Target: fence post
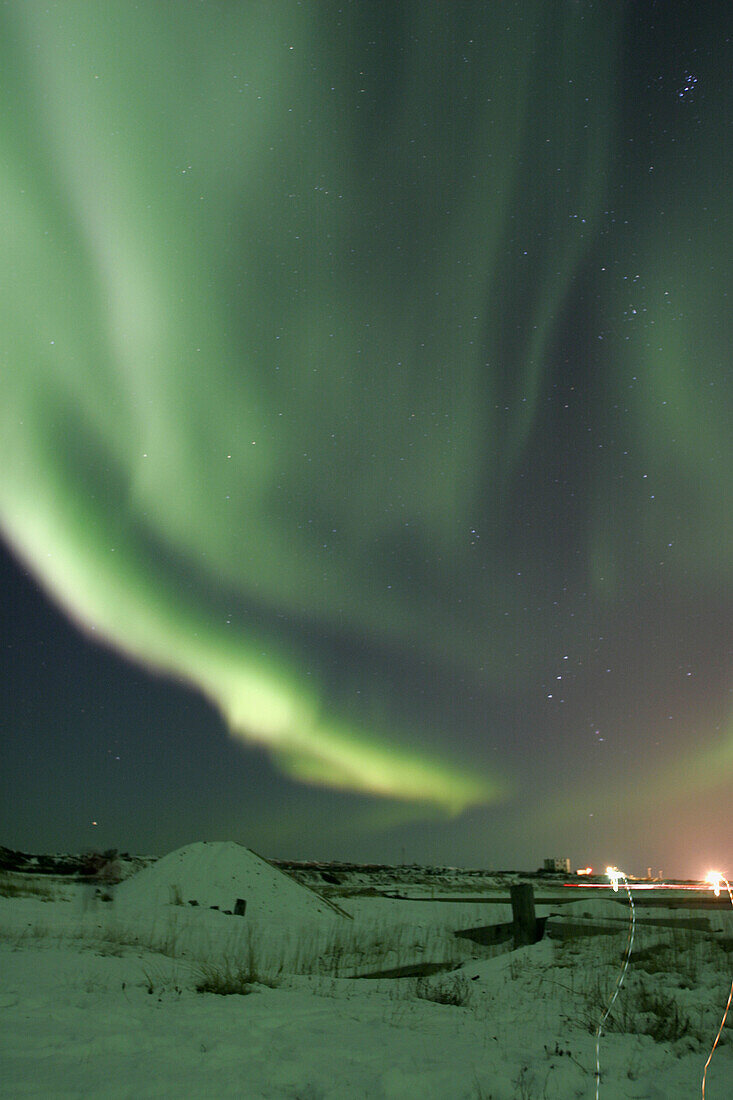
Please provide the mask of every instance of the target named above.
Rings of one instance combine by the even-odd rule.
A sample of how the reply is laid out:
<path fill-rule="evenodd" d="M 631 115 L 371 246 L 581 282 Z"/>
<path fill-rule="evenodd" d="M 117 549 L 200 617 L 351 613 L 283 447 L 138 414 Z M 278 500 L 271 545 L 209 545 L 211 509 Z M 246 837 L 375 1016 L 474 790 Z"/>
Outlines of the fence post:
<path fill-rule="evenodd" d="M 532 884 L 517 884 L 510 887 L 513 923 L 514 947 L 518 947 L 537 943 L 537 937 L 534 892 Z"/>

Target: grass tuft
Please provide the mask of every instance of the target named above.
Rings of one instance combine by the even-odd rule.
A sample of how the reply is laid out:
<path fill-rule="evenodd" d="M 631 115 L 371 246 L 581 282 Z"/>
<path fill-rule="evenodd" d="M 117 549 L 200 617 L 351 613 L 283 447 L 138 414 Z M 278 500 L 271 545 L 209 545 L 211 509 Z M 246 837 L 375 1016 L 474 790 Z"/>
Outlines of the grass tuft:
<path fill-rule="evenodd" d="M 195 988 L 197 992 L 221 995 L 246 995 L 251 993 L 254 985 L 264 985 L 274 988 L 279 984 L 277 979 L 270 974 L 266 974 L 253 967 L 250 961 L 227 959 L 219 963 L 206 962 L 199 963 L 196 968 L 197 979 Z"/>

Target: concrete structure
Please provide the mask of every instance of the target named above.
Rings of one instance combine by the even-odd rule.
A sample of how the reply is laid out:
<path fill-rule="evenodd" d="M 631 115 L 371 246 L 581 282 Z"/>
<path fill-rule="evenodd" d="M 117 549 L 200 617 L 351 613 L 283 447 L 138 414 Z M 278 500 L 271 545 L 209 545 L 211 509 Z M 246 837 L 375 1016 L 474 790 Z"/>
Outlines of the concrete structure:
<path fill-rule="evenodd" d="M 545 858 L 544 861 L 543 867 L 545 871 L 558 872 L 569 874 L 570 872 L 570 861 L 569 857 L 555 857 L 551 858 Z"/>

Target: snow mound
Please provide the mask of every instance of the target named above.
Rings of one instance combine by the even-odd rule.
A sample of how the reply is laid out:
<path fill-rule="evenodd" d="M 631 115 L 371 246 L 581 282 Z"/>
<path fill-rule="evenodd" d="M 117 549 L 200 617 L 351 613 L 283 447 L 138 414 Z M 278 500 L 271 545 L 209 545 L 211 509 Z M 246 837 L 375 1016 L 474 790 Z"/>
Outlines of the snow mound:
<path fill-rule="evenodd" d="M 231 842 L 198 842 L 170 853 L 120 884 L 115 891 L 115 907 L 142 915 L 165 906 L 194 906 L 235 913 L 238 899 L 245 903 L 244 914 L 248 921 L 291 925 L 325 917 L 347 916 L 339 908 L 310 889 L 301 885 L 244 846 Z"/>
<path fill-rule="evenodd" d="M 733 911 L 730 907 L 715 909 L 687 907 L 646 906 L 636 897 L 634 908 L 635 923 L 638 928 L 657 929 L 660 934 L 669 934 L 671 930 L 730 935 L 733 930 Z M 620 891 L 618 898 L 589 898 L 573 903 L 560 905 L 550 911 L 546 928 L 551 934 L 571 925 L 577 931 L 582 931 L 584 926 L 589 933 L 593 931 L 625 932 L 631 923 L 631 912 L 629 903 Z"/>

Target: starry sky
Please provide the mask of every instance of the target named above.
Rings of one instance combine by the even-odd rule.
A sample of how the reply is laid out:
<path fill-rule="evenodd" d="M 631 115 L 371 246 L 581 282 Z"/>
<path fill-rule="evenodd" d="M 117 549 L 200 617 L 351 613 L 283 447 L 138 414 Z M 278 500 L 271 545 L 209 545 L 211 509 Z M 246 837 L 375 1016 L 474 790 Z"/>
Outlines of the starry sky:
<path fill-rule="evenodd" d="M 585 864 L 699 877 L 713 864 L 732 871 L 731 577 L 733 558 L 731 145 L 733 24 L 728 3 L 565 0 L 441 3 L 430 0 L 255 0 L 245 3 L 28 1 L 1 11 L 0 213 L 3 241 L 0 525 L 2 590 L 0 844 L 39 851 L 106 849 L 159 853 L 199 839 L 235 839 L 269 856 L 535 869 L 550 854 Z"/>

